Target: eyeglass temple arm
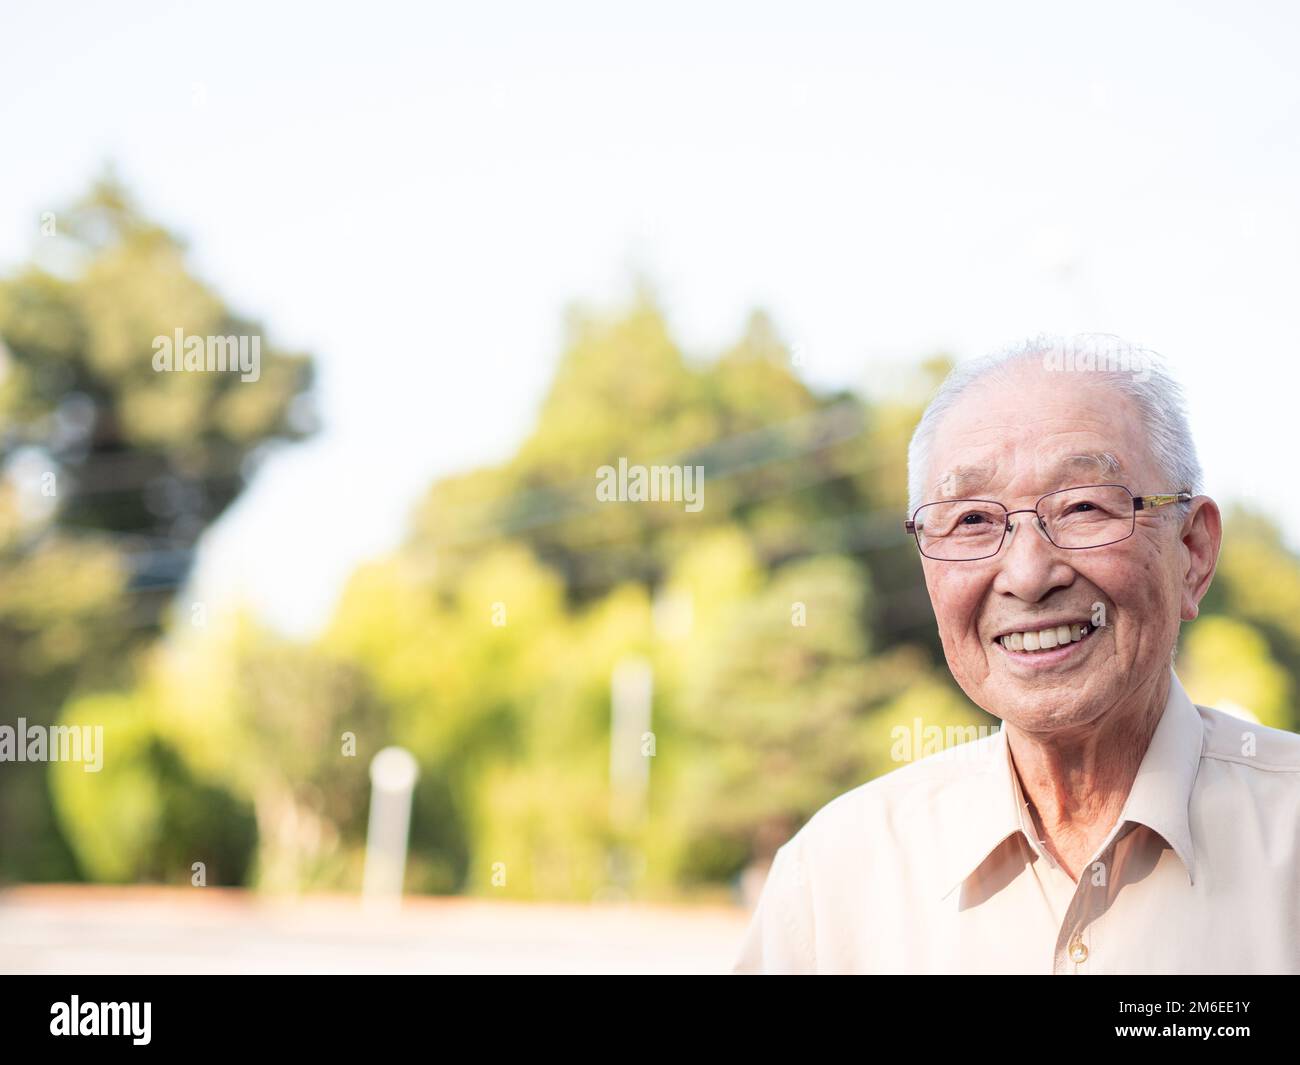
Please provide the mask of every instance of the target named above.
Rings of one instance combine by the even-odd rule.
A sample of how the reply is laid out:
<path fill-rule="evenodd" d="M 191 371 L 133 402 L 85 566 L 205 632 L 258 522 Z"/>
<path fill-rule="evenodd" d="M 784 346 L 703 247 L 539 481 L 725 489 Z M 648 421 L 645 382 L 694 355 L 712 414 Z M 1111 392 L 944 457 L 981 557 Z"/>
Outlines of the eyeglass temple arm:
<path fill-rule="evenodd" d="M 1152 495 L 1134 497 L 1134 512 L 1145 509 L 1151 509 L 1177 502 L 1188 502 L 1193 498 L 1190 492 L 1177 492 L 1179 493 Z"/>

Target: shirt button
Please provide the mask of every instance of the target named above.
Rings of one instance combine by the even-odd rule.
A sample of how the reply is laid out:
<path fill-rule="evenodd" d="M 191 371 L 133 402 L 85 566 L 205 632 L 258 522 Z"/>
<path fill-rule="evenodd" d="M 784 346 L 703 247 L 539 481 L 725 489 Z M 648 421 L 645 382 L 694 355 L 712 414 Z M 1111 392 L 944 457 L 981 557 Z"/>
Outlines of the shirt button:
<path fill-rule="evenodd" d="M 1073 961 L 1077 963 L 1082 963 L 1086 961 L 1089 955 L 1088 947 L 1076 936 L 1070 947 L 1070 956 Z"/>

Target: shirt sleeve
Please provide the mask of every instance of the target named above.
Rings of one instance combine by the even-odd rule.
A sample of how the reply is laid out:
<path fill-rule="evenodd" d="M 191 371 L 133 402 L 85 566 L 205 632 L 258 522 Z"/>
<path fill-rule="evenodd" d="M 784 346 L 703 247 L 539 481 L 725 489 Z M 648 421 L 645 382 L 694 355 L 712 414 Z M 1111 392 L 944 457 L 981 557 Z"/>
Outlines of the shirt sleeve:
<path fill-rule="evenodd" d="M 813 912 L 803 860 L 796 840 L 790 840 L 777 851 L 732 970 L 733 974 L 811 974 L 816 972 L 813 930 Z"/>

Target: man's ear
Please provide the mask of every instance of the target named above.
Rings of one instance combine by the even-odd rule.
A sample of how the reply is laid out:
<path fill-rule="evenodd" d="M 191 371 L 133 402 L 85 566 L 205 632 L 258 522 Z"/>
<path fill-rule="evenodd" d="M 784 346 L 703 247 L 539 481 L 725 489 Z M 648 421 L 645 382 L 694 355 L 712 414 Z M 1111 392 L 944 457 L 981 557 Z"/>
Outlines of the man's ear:
<path fill-rule="evenodd" d="M 1201 495 L 1193 498 L 1190 509 L 1182 525 L 1180 539 L 1185 552 L 1182 579 L 1181 619 L 1185 621 L 1195 620 L 1199 613 L 1199 603 L 1208 590 L 1216 568 L 1222 541 L 1222 516 L 1217 504 L 1208 496 Z"/>

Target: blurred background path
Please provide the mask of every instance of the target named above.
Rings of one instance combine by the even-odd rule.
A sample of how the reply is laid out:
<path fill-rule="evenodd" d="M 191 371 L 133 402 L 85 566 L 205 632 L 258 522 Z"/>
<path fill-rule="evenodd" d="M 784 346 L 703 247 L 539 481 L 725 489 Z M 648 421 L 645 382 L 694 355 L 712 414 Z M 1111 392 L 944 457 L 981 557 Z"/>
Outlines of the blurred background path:
<path fill-rule="evenodd" d="M 512 974 L 698 974 L 727 972 L 738 948 L 749 916 L 739 907 L 678 908 L 620 904 L 557 905 L 442 898 L 409 899 L 398 914 L 363 913 L 355 896 L 320 896 L 278 902 L 231 889 L 128 888 L 49 885 L 21 887 L 0 893 L 0 972 L 7 974 L 229 974 L 233 973 Z"/>

